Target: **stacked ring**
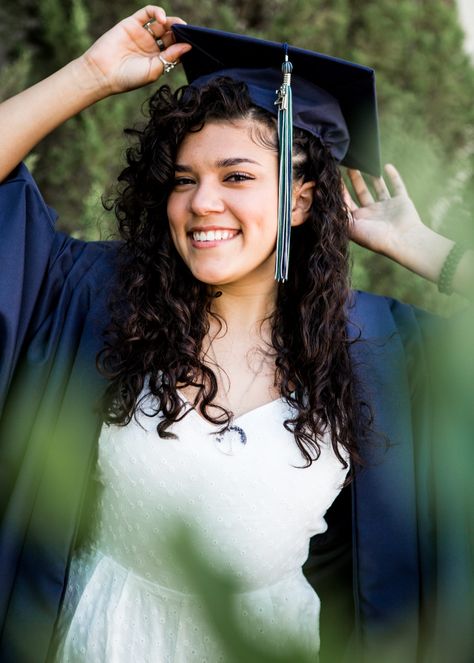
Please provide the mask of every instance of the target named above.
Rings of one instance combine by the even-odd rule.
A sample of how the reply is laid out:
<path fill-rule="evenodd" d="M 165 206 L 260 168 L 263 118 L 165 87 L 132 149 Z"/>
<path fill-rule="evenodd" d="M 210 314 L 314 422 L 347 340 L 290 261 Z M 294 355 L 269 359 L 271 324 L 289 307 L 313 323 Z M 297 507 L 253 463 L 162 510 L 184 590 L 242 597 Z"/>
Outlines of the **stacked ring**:
<path fill-rule="evenodd" d="M 171 62 L 167 60 L 161 55 L 161 51 L 165 50 L 166 47 L 162 39 L 156 36 L 150 26 L 157 21 L 154 17 L 143 24 L 143 28 L 152 36 L 156 43 L 160 51 L 159 58 L 163 65 L 164 69 L 164 73 L 168 73 L 176 66 L 177 62 Z"/>
<path fill-rule="evenodd" d="M 159 37 L 156 37 L 151 27 L 150 26 L 157 21 L 153 18 L 149 20 L 144 24 L 143 23 L 143 28 L 152 36 L 160 50 L 165 50 L 166 47 L 163 40 Z"/>

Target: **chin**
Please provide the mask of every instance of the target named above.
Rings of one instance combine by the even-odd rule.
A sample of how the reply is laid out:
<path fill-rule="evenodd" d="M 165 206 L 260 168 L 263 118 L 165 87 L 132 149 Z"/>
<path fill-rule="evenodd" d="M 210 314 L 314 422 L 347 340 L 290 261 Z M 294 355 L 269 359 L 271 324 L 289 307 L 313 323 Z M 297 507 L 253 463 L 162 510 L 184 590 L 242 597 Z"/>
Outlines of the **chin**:
<path fill-rule="evenodd" d="M 197 265 L 189 266 L 191 272 L 196 280 L 211 286 L 224 286 L 240 282 L 242 285 L 246 282 L 255 281 L 261 282 L 268 278 L 273 279 L 275 268 L 273 257 L 269 262 L 259 266 L 260 267 L 251 266 L 247 269 L 229 269 L 230 265 L 216 265 L 212 266 Z"/>
<path fill-rule="evenodd" d="M 204 268 L 195 267 L 190 270 L 196 280 L 209 285 L 223 285 L 236 279 L 236 275 L 231 273 L 228 269 L 220 268 Z"/>

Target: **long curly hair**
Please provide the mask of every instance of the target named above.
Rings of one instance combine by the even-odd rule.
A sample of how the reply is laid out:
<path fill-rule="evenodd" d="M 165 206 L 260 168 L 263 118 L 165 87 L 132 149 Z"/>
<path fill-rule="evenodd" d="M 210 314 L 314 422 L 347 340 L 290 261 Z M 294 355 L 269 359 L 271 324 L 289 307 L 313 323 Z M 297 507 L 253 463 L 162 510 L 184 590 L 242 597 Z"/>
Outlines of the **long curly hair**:
<path fill-rule="evenodd" d="M 153 395 L 160 416 L 157 431 L 161 438 L 174 437 L 170 427 L 189 412 L 178 392 L 178 385 L 198 387 L 195 405 L 203 417 L 223 430 L 231 425 L 232 412 L 220 407 L 218 416 L 211 413 L 218 390 L 216 374 L 202 359 L 203 342 L 210 328 L 211 302 L 208 285 L 196 280 L 179 255 L 171 238 L 167 216 L 167 199 L 173 185 L 176 153 L 183 139 L 190 131 L 199 131 L 207 121 L 252 120 L 254 138 L 277 150 L 276 120 L 268 113 L 252 104 L 246 84 L 222 76 L 199 89 L 187 85 L 173 93 L 167 85 L 158 89 L 149 102 L 149 121 L 143 129 L 127 129 L 136 141 L 127 151 L 127 165 L 120 175 L 118 195 L 113 203 L 122 239 L 117 288 L 110 304 L 111 321 L 106 333 L 105 345 L 98 357 L 98 368 L 110 381 L 102 402 L 106 422 L 126 426 L 141 406 L 143 393 Z M 343 197 L 341 173 L 333 157 L 318 138 L 296 128 L 294 134 L 294 180 L 316 181 L 313 205 L 305 223 L 292 229 L 289 281 L 278 285 L 276 308 L 270 319 L 276 378 L 282 397 L 293 406 L 294 416 L 283 423 L 292 432 L 307 466 L 320 455 L 320 439 L 328 431 L 336 455 L 346 468 L 344 449 L 355 463 L 361 463 L 356 441 L 365 417 L 350 359 L 346 308 L 349 295 L 349 216 Z"/>

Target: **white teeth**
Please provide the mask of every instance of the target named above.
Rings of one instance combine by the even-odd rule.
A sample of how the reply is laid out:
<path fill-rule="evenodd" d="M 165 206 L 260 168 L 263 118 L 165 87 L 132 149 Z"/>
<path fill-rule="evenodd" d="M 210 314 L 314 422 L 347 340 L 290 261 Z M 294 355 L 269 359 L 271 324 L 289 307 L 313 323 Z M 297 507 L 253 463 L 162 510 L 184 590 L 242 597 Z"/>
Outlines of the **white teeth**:
<path fill-rule="evenodd" d="M 197 231 L 193 232 L 192 236 L 195 241 L 215 241 L 226 240 L 233 236 L 233 231 L 222 231 L 219 230 L 215 231 L 206 231 L 208 232 L 200 231 L 202 232 Z"/>

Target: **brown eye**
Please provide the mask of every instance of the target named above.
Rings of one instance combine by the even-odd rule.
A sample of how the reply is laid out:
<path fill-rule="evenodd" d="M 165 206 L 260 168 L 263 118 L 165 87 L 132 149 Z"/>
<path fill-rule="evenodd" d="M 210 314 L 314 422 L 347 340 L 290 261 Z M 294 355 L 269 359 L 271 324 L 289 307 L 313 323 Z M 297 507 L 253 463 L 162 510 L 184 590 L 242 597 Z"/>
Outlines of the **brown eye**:
<path fill-rule="evenodd" d="M 225 181 L 238 182 L 239 182 L 247 180 L 252 180 L 255 178 L 254 177 L 248 174 L 239 172 L 237 173 L 233 173 L 229 175 L 225 178 Z"/>
<path fill-rule="evenodd" d="M 190 178 L 186 177 L 183 177 L 179 178 L 175 178 L 173 182 L 173 186 L 184 186 L 188 184 L 193 184 L 194 182 L 195 181 Z"/>

